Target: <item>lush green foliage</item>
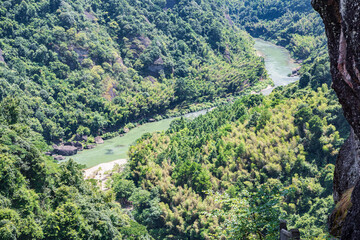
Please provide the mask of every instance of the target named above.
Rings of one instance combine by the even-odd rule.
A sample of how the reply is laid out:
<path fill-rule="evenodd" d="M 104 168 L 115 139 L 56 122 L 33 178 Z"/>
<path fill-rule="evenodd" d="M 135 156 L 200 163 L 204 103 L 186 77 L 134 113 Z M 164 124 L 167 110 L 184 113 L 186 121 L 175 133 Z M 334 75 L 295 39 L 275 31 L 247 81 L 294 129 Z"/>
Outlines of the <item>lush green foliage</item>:
<path fill-rule="evenodd" d="M 249 192 L 245 190 L 236 197 L 231 199 L 228 194 L 219 195 L 219 194 L 215 195 L 216 200 L 222 203 L 222 209 L 216 209 L 212 214 L 215 216 L 225 218 L 223 225 L 218 229 L 224 233 L 228 239 L 274 239 L 274 240 L 279 238 L 279 226 L 280 222 L 279 219 L 282 215 L 280 208 L 281 199 L 281 195 L 285 195 L 287 191 L 280 192 L 275 186 L 268 186 L 262 185 L 261 187 L 253 192 Z"/>
<path fill-rule="evenodd" d="M 192 121 L 182 119 L 174 121 L 167 133 L 159 133 L 143 136 L 130 151 L 129 171 L 124 175 L 125 179 L 132 181 L 145 192 L 141 195 L 148 201 L 140 200 L 133 195 L 129 198 L 148 204 L 135 204 L 136 219 L 149 227 L 151 234 L 158 239 L 174 237 L 178 239 L 194 238 L 199 239 L 218 239 L 225 238 L 232 239 L 228 233 L 221 231 L 226 225 L 226 217 L 202 214 L 206 212 L 210 213 L 222 207 L 222 203 L 216 201 L 215 195 L 207 195 L 205 191 L 226 192 L 230 197 L 249 205 L 248 198 L 264 185 L 286 189 L 290 188 L 294 190 L 281 199 L 281 211 L 287 215 L 286 219 L 293 225 L 301 229 L 304 238 L 317 237 L 325 233 L 327 216 L 333 204 L 332 197 L 332 177 L 336 155 L 349 130 L 334 93 L 325 84 L 315 92 L 309 89 L 300 89 L 294 84 L 283 89 L 279 88 L 269 96 L 264 98 L 258 95 L 251 95 L 235 102 L 232 106 L 220 107 L 207 114 Z M 247 225 L 241 227 L 250 229 L 247 234 L 253 234 L 251 221 L 246 221 Z M 265 235 L 271 231 L 260 228 L 260 233 Z M 250 194 L 244 196 L 244 191 Z M 266 206 L 262 204 L 253 206 Z"/>
<path fill-rule="evenodd" d="M 164 114 L 166 110 L 176 107 L 185 107 L 191 103 L 208 101 L 234 94 L 238 94 L 251 87 L 265 87 L 268 83 L 263 62 L 254 53 L 251 39 L 248 34 L 230 25 L 223 15 L 218 3 L 213 0 L 198 2 L 187 0 L 177 1 L 172 4 L 162 1 L 94 1 L 26 0 L 28 1 L 6 0 L 0 2 L 0 101 L 7 96 L 16 96 L 27 109 L 24 113 L 31 128 L 44 136 L 46 140 L 55 141 L 61 138 L 71 138 L 75 133 L 97 135 L 110 130 L 115 130 L 129 122 L 159 114 Z"/>
<path fill-rule="evenodd" d="M 67 239 L 151 239 L 145 227 L 137 223 L 121 209 L 120 205 L 114 201 L 115 197 L 112 192 L 103 193 L 94 183 L 84 181 L 82 172 L 77 164 L 71 160 L 59 165 L 41 152 L 46 151 L 48 147 L 40 134 L 33 131 L 21 121 L 21 107 L 12 99 L 6 98 L 1 104 L 2 113 L 0 119 L 0 239 Z"/>
<path fill-rule="evenodd" d="M 224 0 L 220 1 L 162 0 L 149 1 L 133 0 L 86 1 L 60 0 L 8 0 L 0 2 L 0 239 L 151 239 L 150 235 L 157 239 L 243 239 L 260 238 L 275 239 L 279 217 L 285 217 L 292 226 L 300 228 L 304 239 L 324 236 L 327 216 L 333 203 L 331 193 L 335 157 L 349 130 L 334 94 L 327 88 L 330 84 L 329 64 L 325 49 L 325 37 L 320 19 L 311 8 L 309 1 L 295 0 L 242 1 Z M 48 150 L 45 141 L 56 141 L 62 138 L 70 138 L 75 134 L 94 136 L 108 131 L 135 127 L 131 122 L 185 108 L 194 103 L 200 103 L 256 90 L 269 84 L 262 59 L 256 56 L 250 36 L 237 28 L 242 28 L 255 36 L 270 40 L 288 48 L 295 58 L 304 60 L 300 84 L 278 89 L 269 96 L 253 95 L 245 97 L 231 105 L 219 108 L 193 121 L 182 119 L 174 121 L 167 132 L 144 135 L 130 151 L 130 161 L 127 171 L 113 176 L 112 191 L 104 193 L 97 188 L 95 181 L 85 182 L 78 165 L 71 161 L 59 166 L 41 153 Z M 122 209 L 131 205 L 134 209 L 131 217 Z M 293 189 L 282 196 L 279 189 Z M 106 133 L 103 138 L 111 138 L 115 133 Z"/>
<path fill-rule="evenodd" d="M 324 33 L 324 29 L 322 21 L 320 17 L 313 9 L 311 5 L 311 1 L 297 0 L 285 0 L 279 1 L 275 0 L 261 1 L 248 0 L 242 1 L 225 0 L 224 5 L 228 10 L 231 17 L 251 34 L 254 36 L 274 41 L 279 45 L 287 47 L 294 55 L 297 59 L 307 59 L 310 55 L 315 56 L 319 49 L 325 50 L 326 37 Z"/>
<path fill-rule="evenodd" d="M 322 21 L 319 15 L 313 10 L 310 0 L 284 0 L 280 1 L 274 0 L 261 1 L 247 0 L 242 1 L 224 0 L 224 7 L 228 12 L 232 20 L 247 31 L 253 36 L 268 40 L 285 47 L 291 52 L 294 58 L 301 60 L 302 64 L 300 84 L 299 86 L 303 88 L 309 85 L 315 90 L 325 82 L 329 87 L 331 83 L 331 79 L 327 49 L 327 41 Z"/>

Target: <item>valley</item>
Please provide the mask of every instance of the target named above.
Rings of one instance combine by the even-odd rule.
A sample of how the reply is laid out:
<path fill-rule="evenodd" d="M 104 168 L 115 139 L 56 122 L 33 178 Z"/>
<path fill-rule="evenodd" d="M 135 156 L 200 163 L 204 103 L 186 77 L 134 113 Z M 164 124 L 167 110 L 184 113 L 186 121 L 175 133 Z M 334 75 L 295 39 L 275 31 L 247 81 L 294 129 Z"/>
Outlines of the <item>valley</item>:
<path fill-rule="evenodd" d="M 135 143 L 142 135 L 146 133 L 150 133 L 160 131 L 166 131 L 170 127 L 170 123 L 177 118 L 168 118 L 162 120 L 150 123 L 146 123 L 132 129 L 127 133 L 124 134 L 124 136 L 119 136 L 111 139 L 105 140 L 103 144 L 99 144 L 93 149 L 88 150 L 84 150 L 73 156 L 68 157 L 68 159 L 72 159 L 76 162 L 84 165 L 88 168 L 92 167 L 101 163 L 105 163 L 119 159 L 124 159 L 128 158 L 127 153 L 131 145 Z M 184 118 L 192 119 L 207 112 L 207 110 L 202 110 L 200 111 L 191 113 L 183 115 Z"/>
<path fill-rule="evenodd" d="M 254 47 L 264 58 L 265 62 L 265 66 L 270 78 L 274 81 L 274 86 L 263 90 L 260 92 L 265 95 L 269 95 L 273 89 L 279 86 L 284 86 L 299 80 L 299 76 L 288 77 L 295 71 L 301 66 L 295 63 L 295 61 L 290 57 L 290 53 L 284 48 L 276 45 L 270 42 L 265 41 L 260 39 L 254 39 L 255 43 Z"/>
<path fill-rule="evenodd" d="M 357 163 L 356 153 L 358 126 L 352 121 L 353 132 L 346 119 L 356 119 L 357 94 L 358 78 L 356 43 L 348 44 L 352 37 L 341 38 L 339 49 L 338 33 L 349 34 L 348 29 L 326 18 L 329 10 L 324 2 L 313 0 L 314 6 L 322 15 L 328 29 L 325 33 L 321 17 L 313 9 L 310 0 L 270 0 L 266 1 L 244 0 L 44 0 L 0 0 L 0 240 L 66 240 L 70 239 L 119 240 L 158 240 L 279 239 L 280 220 L 285 220 L 289 229 L 298 229 L 302 239 L 328 239 L 340 236 L 345 219 L 356 215 L 358 208 L 350 206 L 358 188 L 353 184 L 358 177 L 351 172 L 338 174 Z M 345 12 L 353 16 L 352 7 L 341 10 L 340 19 Z M 339 8 L 352 5 L 351 1 L 344 0 Z M 346 48 L 352 59 L 342 52 Z"/>
<path fill-rule="evenodd" d="M 124 159 L 128 158 L 127 153 L 131 145 L 144 134 L 159 131 L 166 131 L 170 126 L 170 122 L 177 118 L 169 118 L 151 123 L 146 123 L 131 130 L 123 136 L 116 137 L 108 140 L 105 140 L 103 144 L 99 144 L 96 148 L 88 150 L 84 150 L 73 156 L 67 157 L 67 159 L 71 159 L 80 164 L 86 165 L 86 168 L 94 167 L 98 164 L 113 161 L 119 159 Z M 261 93 L 266 95 L 270 94 L 273 89 L 278 86 L 284 86 L 298 80 L 298 77 L 288 77 L 291 72 L 298 67 L 290 57 L 290 55 L 286 49 L 265 41 L 259 39 L 255 39 L 255 49 L 260 52 L 261 52 L 265 60 L 265 67 L 270 77 L 274 83 L 274 87 L 268 88 L 266 90 L 262 90 Z M 201 111 L 195 112 L 183 115 L 184 118 L 192 119 L 198 116 L 206 113 L 206 109 Z"/>

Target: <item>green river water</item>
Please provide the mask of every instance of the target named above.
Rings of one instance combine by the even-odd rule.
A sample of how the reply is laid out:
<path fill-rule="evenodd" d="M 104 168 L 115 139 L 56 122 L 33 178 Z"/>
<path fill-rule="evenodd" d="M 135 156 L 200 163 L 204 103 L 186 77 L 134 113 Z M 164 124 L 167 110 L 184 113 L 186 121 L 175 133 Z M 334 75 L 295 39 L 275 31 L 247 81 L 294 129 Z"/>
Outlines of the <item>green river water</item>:
<path fill-rule="evenodd" d="M 136 142 L 136 140 L 146 133 L 158 131 L 162 131 L 166 130 L 170 127 L 170 123 L 176 118 L 170 118 L 159 121 L 148 123 L 142 125 L 132 129 L 121 137 L 120 136 L 104 141 L 104 144 L 99 144 L 93 149 L 86 150 L 79 152 L 75 155 L 67 158 L 72 159 L 81 164 L 85 164 L 87 168 L 89 168 L 98 165 L 98 164 L 113 161 L 119 159 L 123 159 L 128 158 L 127 153 L 128 150 L 131 145 Z M 192 119 L 200 115 L 204 114 L 209 110 L 203 110 L 201 111 L 195 112 L 184 115 L 183 117 L 187 118 Z"/>
<path fill-rule="evenodd" d="M 296 81 L 299 80 L 299 77 L 288 77 L 288 74 L 291 74 L 292 70 L 298 67 L 299 65 L 295 63 L 291 58 L 289 52 L 284 48 L 278 46 L 266 41 L 259 39 L 255 39 L 255 47 L 257 51 L 261 53 L 265 60 L 265 66 L 270 77 L 274 82 L 275 86 L 271 88 L 268 88 L 262 91 L 263 94 L 266 95 L 270 94 L 273 89 L 278 86 L 283 86 Z"/>
<path fill-rule="evenodd" d="M 104 144 L 97 145 L 95 149 L 85 150 L 80 152 L 76 155 L 68 157 L 74 159 L 77 163 L 84 164 L 89 168 L 98 165 L 98 164 L 113 161 L 119 159 L 123 159 L 128 158 L 127 151 L 132 144 L 145 133 L 149 132 L 162 131 L 167 130 L 174 118 L 169 118 L 157 122 L 147 123 L 133 129 L 132 129 L 122 137 L 116 137 L 105 141 Z M 287 50 L 265 41 L 259 39 L 255 39 L 255 48 L 265 59 L 265 66 L 270 76 L 273 80 L 276 86 L 286 85 L 297 80 L 297 77 L 291 78 L 287 76 L 297 65 L 293 63 Z M 207 112 L 207 110 L 201 111 L 184 115 L 185 118 L 194 118 Z M 271 93 L 272 89 L 269 88 L 261 92 L 265 95 Z"/>

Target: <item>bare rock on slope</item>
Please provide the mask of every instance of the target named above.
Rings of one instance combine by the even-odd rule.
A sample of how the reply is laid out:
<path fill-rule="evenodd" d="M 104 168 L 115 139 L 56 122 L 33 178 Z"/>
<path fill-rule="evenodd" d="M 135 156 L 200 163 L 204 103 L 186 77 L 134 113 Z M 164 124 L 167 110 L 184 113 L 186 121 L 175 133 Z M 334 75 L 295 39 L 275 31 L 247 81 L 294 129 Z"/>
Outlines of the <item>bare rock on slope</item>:
<path fill-rule="evenodd" d="M 349 137 L 342 147 L 337 158 L 336 166 L 334 176 L 333 193 L 335 204 L 339 201 L 342 195 L 350 188 L 354 187 L 359 177 L 360 167 L 360 153 L 359 149 L 360 147 L 360 143 L 353 131 L 352 131 Z"/>
<path fill-rule="evenodd" d="M 76 148 L 78 147 L 71 146 L 67 146 L 64 145 L 60 146 L 56 146 L 54 147 L 54 151 L 52 151 L 56 154 L 64 156 L 71 156 L 77 154 L 78 149 Z"/>
<path fill-rule="evenodd" d="M 100 136 L 96 136 L 98 137 L 94 137 L 96 138 L 94 139 L 96 144 L 103 144 L 104 142 L 104 141 Z"/>
<path fill-rule="evenodd" d="M 324 21 L 326 32 L 328 39 L 328 44 L 331 67 L 331 72 L 333 79 L 333 84 L 332 86 L 336 93 L 343 108 L 345 117 L 352 127 L 357 138 L 360 139 L 360 40 L 360 1 L 354 0 L 312 0 L 312 4 L 315 10 L 319 12 Z M 351 146 L 347 142 L 337 160 L 336 169 L 334 180 L 337 183 L 333 190 L 338 191 L 334 193 L 335 200 L 339 199 L 338 194 L 344 191 L 341 189 L 351 185 L 356 181 L 357 183 L 352 193 L 351 200 L 352 205 L 347 212 L 346 218 L 343 224 L 341 232 L 341 239 L 360 239 L 360 187 L 357 154 L 352 154 Z M 358 145 L 357 140 L 352 141 Z M 347 172 L 350 168 L 351 174 Z"/>

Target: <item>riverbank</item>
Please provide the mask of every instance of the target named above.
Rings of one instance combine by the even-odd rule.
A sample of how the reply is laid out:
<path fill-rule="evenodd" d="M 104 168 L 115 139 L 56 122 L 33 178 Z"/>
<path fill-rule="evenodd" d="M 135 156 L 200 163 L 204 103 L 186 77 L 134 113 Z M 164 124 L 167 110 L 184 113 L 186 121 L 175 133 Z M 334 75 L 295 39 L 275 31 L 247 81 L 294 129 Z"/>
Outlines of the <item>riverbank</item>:
<path fill-rule="evenodd" d="M 147 133 L 151 133 L 157 131 L 163 131 L 167 130 L 170 126 L 171 122 L 177 118 L 168 118 L 160 121 L 150 122 L 136 127 L 132 129 L 127 133 L 121 136 L 116 136 L 116 137 L 105 140 L 103 144 L 98 144 L 95 148 L 81 151 L 75 155 L 66 157 L 66 160 L 73 159 L 74 161 L 87 167 L 87 168 L 95 166 L 102 163 L 111 162 L 118 159 L 128 159 L 127 153 L 132 144 L 136 143 L 136 140 L 143 136 L 143 134 Z M 204 110 L 183 115 L 184 118 L 192 119 L 198 116 L 206 113 L 209 109 Z"/>
<path fill-rule="evenodd" d="M 192 104 L 186 109 L 177 109 L 177 108 L 170 110 L 164 115 L 158 115 L 153 118 L 140 120 L 136 123 L 129 123 L 122 128 L 115 132 L 109 132 L 97 137 L 77 136 L 68 142 L 53 146 L 54 150 L 53 152 L 48 152 L 47 155 L 52 155 L 54 158 L 62 161 L 72 159 L 78 163 L 83 165 L 86 167 L 92 167 L 103 162 L 112 161 L 119 158 L 127 158 L 127 151 L 131 144 L 135 143 L 137 139 L 146 133 L 151 133 L 155 131 L 165 131 L 170 127 L 170 123 L 175 119 L 181 117 L 192 119 L 209 111 L 219 106 L 228 104 L 233 102 L 240 97 L 251 93 L 246 91 L 242 95 L 236 96 L 231 95 L 231 96 L 224 98 L 216 98 L 213 103 L 207 102 L 199 104 Z M 71 148 L 73 154 L 61 155 L 61 152 L 69 152 L 67 148 Z M 82 138 L 86 138 L 86 140 L 81 141 Z"/>
<path fill-rule="evenodd" d="M 110 162 L 102 163 L 93 167 L 89 168 L 83 170 L 85 180 L 86 179 L 94 179 L 98 181 L 99 186 L 101 190 L 106 190 L 106 182 L 112 175 L 113 174 L 117 172 L 121 172 L 124 166 L 127 162 L 127 159 L 118 159 Z"/>
<path fill-rule="evenodd" d="M 208 111 L 212 110 L 215 107 L 225 104 L 227 104 L 230 100 L 226 98 L 219 98 L 212 103 L 208 102 L 200 104 L 193 104 L 188 107 L 190 108 L 183 109 L 173 108 L 175 109 L 168 110 L 166 114 L 162 115 L 156 115 L 151 118 L 147 118 L 141 119 L 137 121 L 128 123 L 123 127 L 117 130 L 118 131 L 107 132 L 102 135 L 94 137 L 90 136 L 82 135 L 77 135 L 65 142 L 60 142 L 52 146 L 53 150 L 45 153 L 45 154 L 53 157 L 54 159 L 59 161 L 73 159 L 76 161 L 76 155 L 81 153 L 82 151 L 86 151 L 97 148 L 106 141 L 118 137 L 122 137 L 135 128 L 141 127 L 142 125 L 162 121 L 168 119 L 175 119 L 175 118 L 188 115 L 190 119 L 192 115 L 196 115 L 197 112 Z M 84 163 L 80 163 L 86 165 L 86 167 L 91 167 Z M 111 154 L 110 150 L 107 154 Z"/>
<path fill-rule="evenodd" d="M 274 44 L 270 42 L 259 39 L 255 39 L 255 45 L 254 45 L 258 55 L 264 57 L 265 62 L 265 66 L 271 79 L 273 80 L 275 86 L 267 86 L 267 88 L 260 91 L 263 95 L 269 95 L 273 89 L 279 86 L 284 86 L 299 80 L 299 76 L 291 76 L 294 72 L 295 69 L 297 73 L 300 66 L 295 60 L 291 58 L 289 51 L 285 48 Z"/>
<path fill-rule="evenodd" d="M 153 117 L 150 122 L 147 122 L 140 125 L 132 124 L 134 126 L 124 129 L 128 132 L 120 136 L 120 132 L 115 132 L 116 136 L 105 140 L 103 144 L 99 144 L 93 149 L 81 151 L 77 154 L 66 158 L 68 159 L 72 158 L 78 163 L 82 164 L 87 167 L 93 167 L 103 163 L 110 162 L 119 159 L 128 159 L 127 153 L 132 144 L 135 144 L 137 140 L 145 133 L 151 133 L 157 131 L 165 131 L 170 127 L 170 123 L 180 115 L 186 118 L 194 118 L 202 114 L 204 114 L 209 110 L 196 111 L 203 107 L 209 108 L 231 103 L 241 96 L 234 96 L 232 95 L 225 98 L 217 98 L 212 102 L 183 105 L 168 111 L 162 116 L 158 115 Z M 262 93 L 265 95 L 270 94 L 273 88 L 291 83 L 299 79 L 286 76 L 298 65 L 294 65 L 288 51 L 283 48 L 259 39 L 255 39 L 255 46 L 257 51 L 261 52 L 265 60 L 265 65 L 269 75 L 274 80 L 274 86 L 268 85 L 265 80 L 255 87 L 248 89 L 241 94 L 244 95 L 254 93 Z M 185 114 L 183 113 L 196 110 L 194 111 L 196 112 Z M 261 84 L 264 85 L 261 89 L 257 89 Z M 181 109 L 186 106 L 187 109 Z"/>

